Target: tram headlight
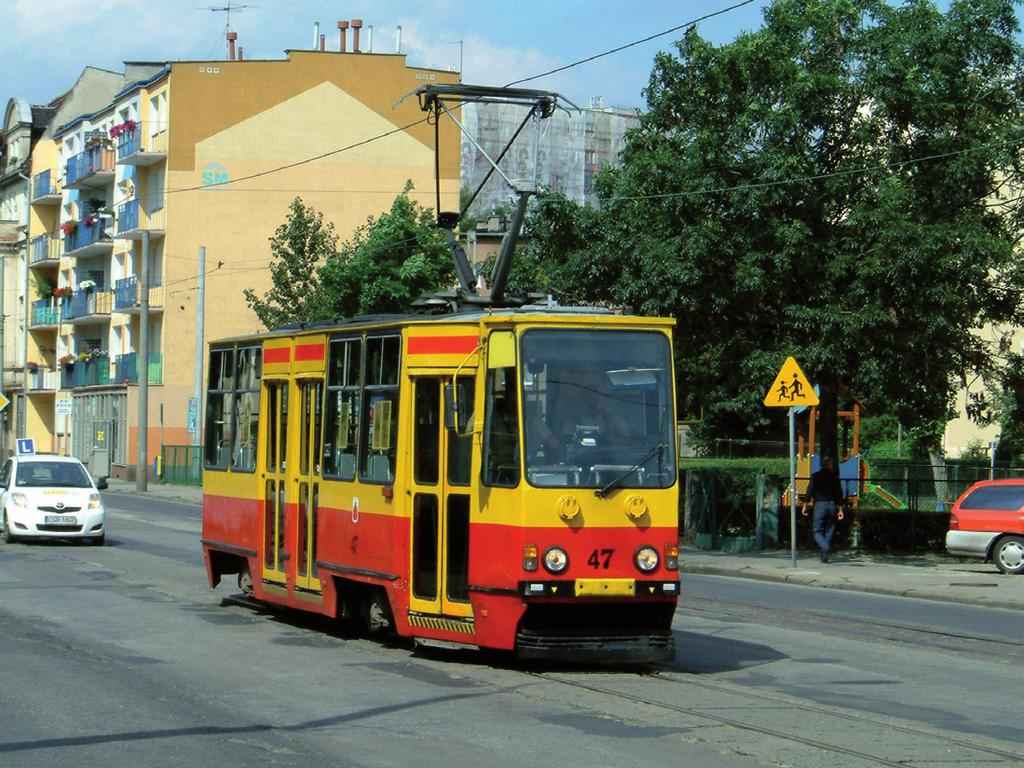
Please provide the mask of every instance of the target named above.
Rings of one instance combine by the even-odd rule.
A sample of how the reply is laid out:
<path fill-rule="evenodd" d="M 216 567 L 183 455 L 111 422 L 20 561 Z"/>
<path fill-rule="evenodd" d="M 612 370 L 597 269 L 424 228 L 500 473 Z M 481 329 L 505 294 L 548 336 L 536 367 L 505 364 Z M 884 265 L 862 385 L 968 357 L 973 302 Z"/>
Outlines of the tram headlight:
<path fill-rule="evenodd" d="M 568 563 L 568 556 L 565 550 L 556 546 L 551 546 L 544 552 L 543 563 L 546 570 L 553 574 L 561 573 L 566 570 Z"/>
<path fill-rule="evenodd" d="M 635 552 L 635 562 L 638 569 L 643 572 L 648 573 L 652 572 L 659 566 L 659 556 L 657 550 L 653 547 L 644 545 Z"/>

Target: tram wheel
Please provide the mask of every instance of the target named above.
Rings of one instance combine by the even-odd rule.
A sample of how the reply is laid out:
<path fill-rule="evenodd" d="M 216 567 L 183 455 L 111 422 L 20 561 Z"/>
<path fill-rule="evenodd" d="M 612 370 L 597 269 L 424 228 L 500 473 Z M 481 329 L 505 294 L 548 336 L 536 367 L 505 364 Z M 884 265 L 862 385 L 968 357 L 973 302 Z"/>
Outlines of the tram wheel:
<path fill-rule="evenodd" d="M 244 563 L 238 574 L 237 579 L 238 586 L 245 598 L 252 598 L 254 594 L 253 580 L 247 564 Z"/>

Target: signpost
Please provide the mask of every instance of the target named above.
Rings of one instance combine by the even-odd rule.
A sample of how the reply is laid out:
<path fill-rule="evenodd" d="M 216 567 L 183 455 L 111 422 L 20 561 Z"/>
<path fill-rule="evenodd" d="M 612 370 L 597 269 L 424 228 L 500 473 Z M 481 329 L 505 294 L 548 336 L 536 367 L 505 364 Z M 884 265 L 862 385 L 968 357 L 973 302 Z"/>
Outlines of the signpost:
<path fill-rule="evenodd" d="M 3 411 L 8 405 L 10 401 L 2 391 L 0 391 L 0 411 Z"/>
<path fill-rule="evenodd" d="M 766 407 L 789 407 L 790 477 L 790 508 L 791 558 L 793 567 L 796 568 L 796 491 L 795 480 L 796 470 L 795 415 L 797 408 L 818 405 L 820 400 L 793 356 L 788 356 L 763 401 Z"/>

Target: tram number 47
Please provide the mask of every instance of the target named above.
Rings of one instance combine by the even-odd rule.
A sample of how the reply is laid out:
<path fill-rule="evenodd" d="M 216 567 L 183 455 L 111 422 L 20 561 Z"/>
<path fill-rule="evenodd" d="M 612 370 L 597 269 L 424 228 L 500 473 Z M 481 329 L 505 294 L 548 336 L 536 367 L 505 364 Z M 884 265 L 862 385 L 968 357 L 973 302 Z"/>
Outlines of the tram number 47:
<path fill-rule="evenodd" d="M 588 565 L 596 569 L 598 568 L 607 569 L 609 568 L 614 549 L 594 549 L 586 562 Z"/>

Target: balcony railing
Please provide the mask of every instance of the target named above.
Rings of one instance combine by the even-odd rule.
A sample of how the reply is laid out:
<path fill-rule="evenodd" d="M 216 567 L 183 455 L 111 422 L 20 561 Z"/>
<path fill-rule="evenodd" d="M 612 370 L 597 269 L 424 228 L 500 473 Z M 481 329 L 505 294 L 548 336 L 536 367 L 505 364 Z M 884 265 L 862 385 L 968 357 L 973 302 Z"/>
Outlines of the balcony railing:
<path fill-rule="evenodd" d="M 94 245 L 112 243 L 107 230 L 108 218 L 91 214 L 76 223 L 76 229 L 70 233 L 65 233 L 64 242 L 64 254 L 68 255 Z"/>
<path fill-rule="evenodd" d="M 138 354 L 133 352 L 116 356 L 114 366 L 114 383 L 138 383 Z M 153 384 L 162 384 L 162 356 L 158 354 L 150 354 L 148 362 L 148 383 Z"/>
<path fill-rule="evenodd" d="M 46 170 L 34 175 L 32 185 L 32 202 L 50 201 L 55 202 L 60 200 L 61 193 L 60 180 L 56 172 L 52 170 Z"/>
<path fill-rule="evenodd" d="M 68 160 L 65 171 L 66 179 L 66 186 L 71 189 L 104 184 L 108 179 L 112 178 L 115 164 L 115 153 L 114 149 L 101 146 L 88 149 L 75 155 Z"/>
<path fill-rule="evenodd" d="M 117 160 L 118 164 L 139 165 L 146 165 L 158 162 L 166 157 L 168 144 L 167 139 L 168 135 L 166 124 L 138 123 L 129 128 L 127 124 L 123 124 L 123 130 L 117 137 Z"/>
<path fill-rule="evenodd" d="M 98 289 L 82 290 L 76 291 L 62 306 L 61 321 L 71 321 L 78 318 L 96 315 L 110 315 L 112 302 L 110 292 L 105 289 Z"/>
<path fill-rule="evenodd" d="M 141 304 L 141 288 L 137 276 L 131 276 L 114 282 L 114 307 L 115 311 L 131 312 L 140 308 Z M 163 285 L 150 286 L 149 297 L 149 307 L 154 308 L 161 308 L 163 303 Z"/>
<path fill-rule="evenodd" d="M 161 237 L 165 228 L 165 209 L 147 210 L 139 204 L 138 198 L 122 203 L 118 208 L 116 236 L 123 239 L 136 240 L 142 239 L 143 232 L 148 230 L 152 236 Z"/>
<path fill-rule="evenodd" d="M 61 389 L 67 389 L 81 387 L 106 385 L 111 383 L 110 368 L 110 361 L 106 357 L 83 361 L 78 361 L 72 365 L 64 367 L 61 372 Z"/>
<path fill-rule="evenodd" d="M 60 375 L 58 370 L 39 368 L 34 371 L 29 370 L 27 377 L 29 391 L 54 391 L 59 388 L 60 382 Z"/>
<path fill-rule="evenodd" d="M 61 244 L 59 239 L 52 237 L 48 234 L 43 234 L 36 237 L 31 240 L 30 265 L 39 265 L 45 262 L 59 262 L 61 255 Z"/>
<path fill-rule="evenodd" d="M 32 303 L 31 326 L 55 325 L 61 322 L 61 306 L 56 299 L 41 299 Z"/>
<path fill-rule="evenodd" d="M 139 227 L 139 203 L 138 199 L 134 199 L 125 203 L 118 207 L 117 226 L 117 230 L 118 234 L 138 229 Z"/>

